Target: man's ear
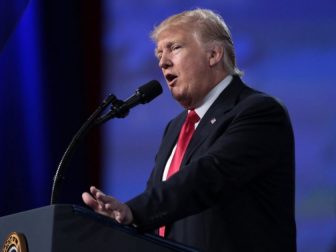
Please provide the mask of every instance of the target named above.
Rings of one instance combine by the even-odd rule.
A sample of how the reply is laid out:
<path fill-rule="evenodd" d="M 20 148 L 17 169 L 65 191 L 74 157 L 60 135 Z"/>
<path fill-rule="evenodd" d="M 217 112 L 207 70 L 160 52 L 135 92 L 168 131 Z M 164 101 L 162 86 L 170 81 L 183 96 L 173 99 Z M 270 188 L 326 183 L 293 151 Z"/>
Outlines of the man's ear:
<path fill-rule="evenodd" d="M 209 65 L 212 66 L 216 65 L 217 63 L 221 62 L 224 56 L 224 50 L 223 46 L 218 44 L 219 43 L 213 43 L 209 49 Z"/>

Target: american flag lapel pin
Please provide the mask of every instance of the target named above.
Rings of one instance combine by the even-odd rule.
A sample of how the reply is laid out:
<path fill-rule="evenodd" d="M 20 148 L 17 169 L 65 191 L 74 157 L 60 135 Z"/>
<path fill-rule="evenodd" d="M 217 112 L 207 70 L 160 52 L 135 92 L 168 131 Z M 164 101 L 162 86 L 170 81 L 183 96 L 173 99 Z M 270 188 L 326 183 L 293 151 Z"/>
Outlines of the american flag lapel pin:
<path fill-rule="evenodd" d="M 216 122 L 216 118 L 212 118 L 210 121 L 211 124 L 214 124 Z"/>

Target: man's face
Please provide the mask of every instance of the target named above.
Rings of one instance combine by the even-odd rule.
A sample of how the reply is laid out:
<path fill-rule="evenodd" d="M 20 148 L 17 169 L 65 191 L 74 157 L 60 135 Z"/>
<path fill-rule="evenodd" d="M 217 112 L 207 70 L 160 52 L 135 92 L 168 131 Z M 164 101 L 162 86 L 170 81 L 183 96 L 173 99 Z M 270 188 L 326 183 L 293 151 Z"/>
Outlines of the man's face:
<path fill-rule="evenodd" d="M 170 90 L 173 96 L 180 104 L 186 108 L 193 108 L 201 104 L 199 104 L 214 85 L 211 73 L 211 69 L 209 61 L 210 55 L 210 51 L 206 49 L 206 46 L 202 45 L 194 32 L 179 28 L 168 28 L 160 33 L 157 40 L 156 54 L 159 60 L 159 64 Z"/>

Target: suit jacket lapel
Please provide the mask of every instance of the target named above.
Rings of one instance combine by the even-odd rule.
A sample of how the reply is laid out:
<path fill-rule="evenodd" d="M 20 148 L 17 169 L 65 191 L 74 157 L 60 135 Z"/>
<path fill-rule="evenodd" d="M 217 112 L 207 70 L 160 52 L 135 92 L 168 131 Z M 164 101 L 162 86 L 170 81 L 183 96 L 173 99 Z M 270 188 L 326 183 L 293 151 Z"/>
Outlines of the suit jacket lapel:
<path fill-rule="evenodd" d="M 204 116 L 200 122 L 191 140 L 187 149 L 184 157 L 182 161 L 181 167 L 183 167 L 197 148 L 201 145 L 211 131 L 214 125 L 211 122 L 212 119 L 220 120 L 229 111 L 233 108 L 236 103 L 240 93 L 243 87 L 246 87 L 242 82 L 239 77 L 234 77 L 232 81 L 226 89 L 222 92 L 209 109 Z M 160 147 L 160 158 L 157 162 L 157 171 L 155 177 L 155 181 L 161 181 L 164 169 L 167 161 L 176 143 L 181 129 L 187 115 L 187 111 L 184 111 L 171 122 L 163 139 L 163 141 Z"/>
<path fill-rule="evenodd" d="M 237 102 L 237 100 L 242 89 L 245 85 L 242 82 L 239 77 L 234 77 L 232 81 L 229 85 L 219 96 L 211 106 L 204 116 L 200 122 L 190 142 L 183 159 L 181 167 L 183 167 L 190 158 L 194 151 L 198 148 L 211 132 L 217 121 L 220 121 L 226 114 L 228 112 L 234 107 Z M 215 122 L 211 121 L 215 118 Z"/>

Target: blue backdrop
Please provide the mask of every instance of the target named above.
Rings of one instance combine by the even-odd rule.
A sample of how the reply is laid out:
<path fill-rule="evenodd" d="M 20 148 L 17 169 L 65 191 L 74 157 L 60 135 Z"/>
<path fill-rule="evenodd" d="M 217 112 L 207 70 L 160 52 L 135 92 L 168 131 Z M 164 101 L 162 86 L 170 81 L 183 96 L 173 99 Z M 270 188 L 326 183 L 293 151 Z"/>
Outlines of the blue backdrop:
<path fill-rule="evenodd" d="M 125 98 L 132 93 L 135 88 L 151 79 L 156 78 L 165 86 L 164 81 L 153 53 L 154 47 L 148 36 L 153 27 L 166 17 L 186 9 L 201 7 L 213 9 L 222 15 L 231 29 L 236 48 L 239 67 L 245 72 L 244 80 L 253 87 L 262 90 L 280 98 L 288 107 L 293 123 L 296 139 L 296 213 L 298 232 L 298 251 L 331 251 L 336 244 L 336 223 L 335 219 L 336 179 L 336 84 L 336 30 L 335 1 L 322 0 L 318 1 L 296 0 L 271 1 L 263 0 L 251 1 L 245 0 L 179 1 L 145 0 L 137 4 L 130 0 L 105 1 L 103 43 L 105 54 L 105 93 L 112 89 L 120 98 Z M 182 109 L 171 99 L 168 88 L 164 87 L 164 94 L 150 104 L 135 108 L 126 119 L 109 123 L 104 129 L 104 146 L 103 150 L 104 170 L 103 186 L 106 191 L 124 200 L 133 196 L 142 191 L 153 164 L 154 156 L 159 144 L 163 129 L 168 121 Z"/>

